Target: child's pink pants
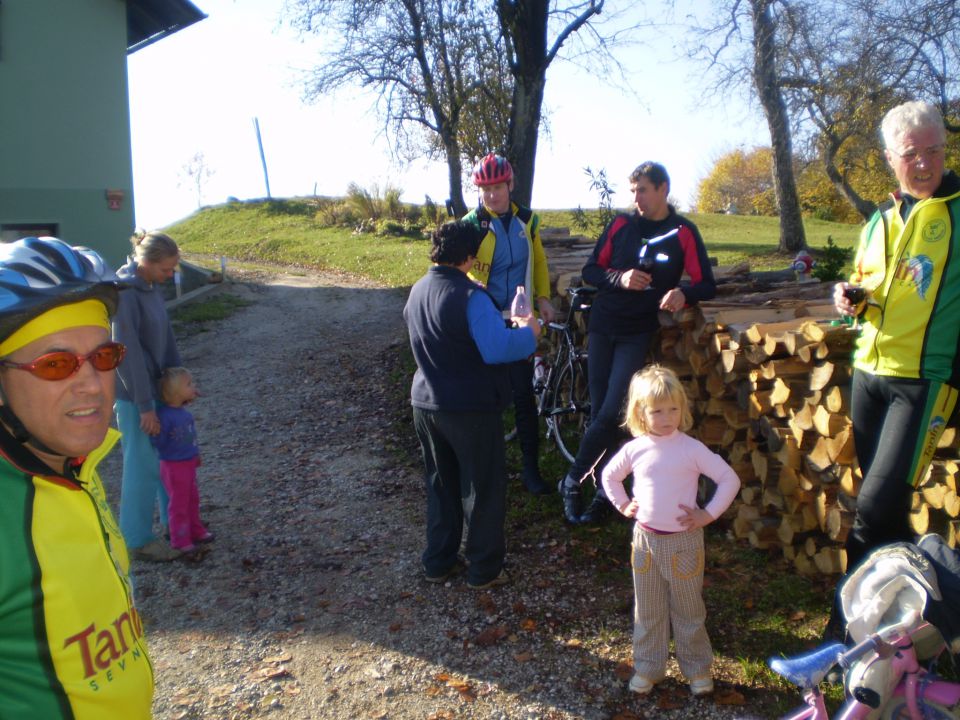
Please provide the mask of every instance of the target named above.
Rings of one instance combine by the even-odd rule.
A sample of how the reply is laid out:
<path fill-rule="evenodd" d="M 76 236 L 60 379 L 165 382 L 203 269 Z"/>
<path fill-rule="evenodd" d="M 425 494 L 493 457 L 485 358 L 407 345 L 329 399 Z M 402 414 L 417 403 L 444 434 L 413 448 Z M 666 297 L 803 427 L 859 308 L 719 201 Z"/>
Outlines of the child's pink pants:
<path fill-rule="evenodd" d="M 170 539 L 171 546 L 177 549 L 191 548 L 195 542 L 207 537 L 209 533 L 201 521 L 199 511 L 199 496 L 196 478 L 196 470 L 200 463 L 199 455 L 189 460 L 175 461 L 160 460 L 161 481 L 169 496 L 169 504 L 168 508 Z"/>

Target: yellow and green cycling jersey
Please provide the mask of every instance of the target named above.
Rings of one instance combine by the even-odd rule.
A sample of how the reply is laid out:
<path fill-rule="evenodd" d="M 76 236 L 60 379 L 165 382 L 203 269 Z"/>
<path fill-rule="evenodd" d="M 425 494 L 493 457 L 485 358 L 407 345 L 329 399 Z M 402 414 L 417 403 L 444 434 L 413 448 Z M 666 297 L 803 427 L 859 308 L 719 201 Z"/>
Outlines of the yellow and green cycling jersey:
<path fill-rule="evenodd" d="M 904 221 L 901 216 L 902 199 L 898 193 L 874 214 L 862 231 L 850 282 L 870 290 L 870 299 L 862 315 L 862 331 L 854 358 L 855 368 L 878 375 L 935 380 L 960 388 L 960 223 L 960 178 L 948 171 L 934 197 L 917 201 Z"/>
<path fill-rule="evenodd" d="M 134 605 L 128 576 L 129 562 L 126 548 L 95 467 L 120 437 L 111 429 L 103 444 L 76 469 L 75 478 L 55 475 L 0 428 L 0 485 L 4 499 L 0 506 L 0 689 L 0 720 L 27 718 L 93 720 L 137 720 L 150 717 L 154 676 L 147 654 L 141 619 Z"/>

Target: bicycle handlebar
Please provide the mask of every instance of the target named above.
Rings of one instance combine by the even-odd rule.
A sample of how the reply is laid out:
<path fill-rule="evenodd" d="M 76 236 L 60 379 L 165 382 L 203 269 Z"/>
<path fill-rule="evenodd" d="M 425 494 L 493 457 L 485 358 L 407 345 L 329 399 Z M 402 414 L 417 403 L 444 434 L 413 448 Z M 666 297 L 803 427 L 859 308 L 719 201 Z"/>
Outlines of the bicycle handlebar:
<path fill-rule="evenodd" d="M 848 669 L 858 660 L 871 651 L 875 651 L 880 658 L 888 657 L 896 651 L 896 641 L 909 636 L 923 625 L 914 627 L 921 618 L 920 613 L 911 609 L 902 621 L 883 627 L 850 649 L 845 651 L 838 656 L 837 661 L 844 669 Z"/>

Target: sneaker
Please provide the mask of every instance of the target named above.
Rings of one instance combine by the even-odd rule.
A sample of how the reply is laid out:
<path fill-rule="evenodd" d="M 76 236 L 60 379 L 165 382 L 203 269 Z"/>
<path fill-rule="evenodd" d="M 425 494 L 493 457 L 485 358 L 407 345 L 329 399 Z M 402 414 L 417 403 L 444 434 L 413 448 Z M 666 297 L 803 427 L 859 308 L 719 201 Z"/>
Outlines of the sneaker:
<path fill-rule="evenodd" d="M 610 502 L 602 492 L 598 491 L 594 496 L 590 504 L 587 508 L 579 517 L 579 524 L 589 524 L 600 523 L 607 519 L 612 510 L 612 506 Z"/>
<path fill-rule="evenodd" d="M 215 539 L 215 534 L 211 532 L 207 532 L 206 534 L 201 537 L 193 539 L 195 543 L 205 544 L 212 543 Z"/>
<path fill-rule="evenodd" d="M 142 547 L 132 549 L 131 554 L 134 559 L 149 562 L 168 562 L 176 559 L 182 555 L 180 551 L 155 538 Z"/>
<path fill-rule="evenodd" d="M 479 590 L 483 590 L 508 584 L 511 581 L 505 569 L 501 569 L 500 573 L 493 579 L 484 583 L 480 583 L 468 582 L 468 586 L 473 589 Z"/>
<path fill-rule="evenodd" d="M 453 568 L 447 571 L 436 575 L 431 575 L 425 571 L 424 578 L 428 583 L 435 584 L 443 584 L 448 580 L 453 573 Z"/>
<path fill-rule="evenodd" d="M 690 689 L 693 696 L 698 697 L 708 695 L 714 692 L 714 683 L 712 677 L 704 677 L 695 679 L 690 682 Z"/>
<path fill-rule="evenodd" d="M 647 695 L 652 691 L 655 685 L 654 681 L 639 674 L 634 674 L 630 681 L 629 680 L 628 689 L 632 692 L 641 695 Z"/>
<path fill-rule="evenodd" d="M 424 579 L 428 582 L 434 584 L 444 584 L 450 577 L 459 573 L 463 565 L 459 557 L 458 557 L 457 561 L 448 569 L 444 572 L 434 574 L 430 574 L 424 567 Z"/>

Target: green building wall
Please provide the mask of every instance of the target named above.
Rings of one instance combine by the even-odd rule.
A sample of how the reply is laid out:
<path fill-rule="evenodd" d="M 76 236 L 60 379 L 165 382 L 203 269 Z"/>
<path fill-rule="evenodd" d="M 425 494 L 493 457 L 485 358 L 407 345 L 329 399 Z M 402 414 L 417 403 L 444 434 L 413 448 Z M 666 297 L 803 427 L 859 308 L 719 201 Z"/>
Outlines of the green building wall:
<path fill-rule="evenodd" d="M 115 268 L 127 256 L 134 219 L 134 207 L 127 74 L 127 8 L 125 0 L 2 0 L 0 7 L 0 234 L 8 240 L 17 227 L 53 226 L 60 237 L 75 245 L 86 245 L 99 251 Z M 109 208 L 107 190 L 122 192 L 118 210 Z"/>

